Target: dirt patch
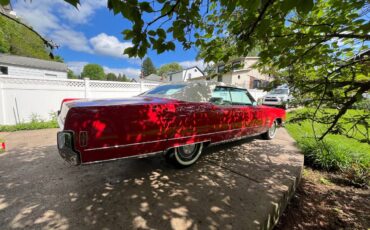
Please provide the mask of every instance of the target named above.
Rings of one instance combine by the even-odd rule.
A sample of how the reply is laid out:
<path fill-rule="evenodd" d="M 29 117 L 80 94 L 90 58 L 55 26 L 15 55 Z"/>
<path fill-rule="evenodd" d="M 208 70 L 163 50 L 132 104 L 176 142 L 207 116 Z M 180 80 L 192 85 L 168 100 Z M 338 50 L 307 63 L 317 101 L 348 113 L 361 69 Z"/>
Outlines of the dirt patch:
<path fill-rule="evenodd" d="M 370 229 L 370 189 L 357 188 L 350 186 L 345 186 L 342 184 L 336 184 L 328 179 L 333 178 L 333 174 L 305 168 L 302 179 L 297 191 L 288 206 L 275 229 L 279 230 L 286 229 Z"/>

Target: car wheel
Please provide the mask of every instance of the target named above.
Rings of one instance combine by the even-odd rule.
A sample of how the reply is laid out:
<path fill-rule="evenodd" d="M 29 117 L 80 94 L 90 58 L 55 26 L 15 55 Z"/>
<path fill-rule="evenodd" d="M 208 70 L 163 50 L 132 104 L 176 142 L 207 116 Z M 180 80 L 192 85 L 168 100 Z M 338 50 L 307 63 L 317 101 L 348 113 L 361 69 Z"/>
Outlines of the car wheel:
<path fill-rule="evenodd" d="M 166 156 L 166 160 L 178 167 L 186 167 L 191 165 L 195 163 L 201 155 L 203 147 L 203 143 L 198 143 L 196 144 L 191 144 L 177 147 L 170 151 Z"/>
<path fill-rule="evenodd" d="M 263 139 L 268 140 L 270 140 L 274 138 L 276 134 L 277 128 L 277 121 L 275 120 L 272 125 L 267 131 L 268 132 L 266 132 L 261 135 Z"/>

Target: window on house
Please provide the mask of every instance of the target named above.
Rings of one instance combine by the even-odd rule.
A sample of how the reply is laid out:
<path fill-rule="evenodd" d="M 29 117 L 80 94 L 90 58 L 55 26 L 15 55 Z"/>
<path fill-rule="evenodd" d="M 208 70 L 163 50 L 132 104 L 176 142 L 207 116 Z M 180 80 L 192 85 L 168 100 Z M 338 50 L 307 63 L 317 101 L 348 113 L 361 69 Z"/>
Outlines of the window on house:
<path fill-rule="evenodd" d="M 191 77 L 191 73 L 188 73 L 188 79 L 192 78 Z"/>
<path fill-rule="evenodd" d="M 240 68 L 241 66 L 241 61 L 236 61 L 232 63 L 232 70 L 236 70 Z"/>
<path fill-rule="evenodd" d="M 261 85 L 261 80 L 254 80 L 253 83 L 253 89 L 256 89 L 261 88 L 262 84 Z"/>
<path fill-rule="evenodd" d="M 170 75 L 169 80 L 170 81 L 172 81 L 172 75 Z"/>
<path fill-rule="evenodd" d="M 219 73 L 223 73 L 225 68 L 225 65 L 219 65 L 217 68 L 217 72 Z"/>
<path fill-rule="evenodd" d="M 217 80 L 218 82 L 222 82 L 222 75 L 218 75 Z"/>
<path fill-rule="evenodd" d="M 197 69 L 194 69 L 195 72 L 197 72 Z"/>
<path fill-rule="evenodd" d="M 0 66 L 0 74 L 4 75 L 8 75 L 8 67 L 4 66 Z"/>

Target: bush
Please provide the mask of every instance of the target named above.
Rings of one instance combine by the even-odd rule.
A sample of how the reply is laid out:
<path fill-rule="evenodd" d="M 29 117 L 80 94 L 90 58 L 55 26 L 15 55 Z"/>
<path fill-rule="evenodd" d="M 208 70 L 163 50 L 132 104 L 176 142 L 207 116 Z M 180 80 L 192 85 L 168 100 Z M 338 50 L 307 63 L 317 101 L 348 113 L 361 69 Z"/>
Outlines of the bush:
<path fill-rule="evenodd" d="M 299 141 L 299 144 L 305 156 L 305 163 L 315 168 L 324 169 L 328 171 L 335 171 L 347 167 L 350 161 L 349 153 L 347 150 L 339 148 L 336 146 L 324 141 L 322 142 L 316 142 L 316 140 L 311 138 Z"/>
<path fill-rule="evenodd" d="M 297 142 L 304 155 L 306 165 L 317 169 L 321 169 L 329 171 L 335 171 L 340 172 L 339 176 L 344 179 L 355 185 L 363 185 L 370 184 L 370 156 L 369 145 L 368 143 L 364 143 L 355 138 L 348 138 L 347 136 L 338 134 L 328 134 L 323 141 L 316 141 L 312 128 L 312 124 L 315 127 L 316 135 L 320 135 L 325 129 L 325 125 L 316 123 L 313 124 L 308 120 L 296 122 L 298 116 L 304 117 L 306 112 L 311 112 L 306 109 L 300 109 L 288 114 L 288 121 L 286 127 L 291 135 Z M 351 110 L 347 116 L 350 117 L 364 113 L 364 110 Z M 343 126 L 344 130 L 348 126 Z"/>

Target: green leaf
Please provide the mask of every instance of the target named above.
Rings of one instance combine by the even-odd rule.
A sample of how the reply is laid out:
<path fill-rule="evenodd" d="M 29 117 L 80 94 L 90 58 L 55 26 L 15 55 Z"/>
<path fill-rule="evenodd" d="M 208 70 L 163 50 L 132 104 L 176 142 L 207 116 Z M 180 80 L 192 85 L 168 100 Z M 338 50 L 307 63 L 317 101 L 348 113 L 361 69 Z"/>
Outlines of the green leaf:
<path fill-rule="evenodd" d="M 157 34 L 154 30 L 150 30 L 149 32 L 148 30 L 148 34 L 151 36 L 155 36 Z"/>
<path fill-rule="evenodd" d="M 314 4 L 313 0 L 299 0 L 296 9 L 297 7 L 297 11 L 300 13 L 306 14 L 311 11 L 314 5 Z"/>
<path fill-rule="evenodd" d="M 126 54 L 130 57 L 132 57 L 136 55 L 137 53 L 137 48 L 135 47 L 129 47 L 124 50 L 124 54 Z"/>
<path fill-rule="evenodd" d="M 0 0 L 0 5 L 3 5 L 4 6 L 9 4 L 10 2 L 10 0 Z"/>
<path fill-rule="evenodd" d="M 164 38 L 166 38 L 166 33 L 162 28 L 158 28 L 156 32 L 157 33 L 159 37 Z"/>
<path fill-rule="evenodd" d="M 121 33 L 124 35 L 124 39 L 127 40 L 128 40 L 134 37 L 134 34 L 132 30 L 128 29 L 125 30 Z"/>
<path fill-rule="evenodd" d="M 139 5 L 140 9 L 143 11 L 150 13 L 154 11 L 152 7 L 151 7 L 149 2 L 141 2 Z"/>
<path fill-rule="evenodd" d="M 174 51 L 175 49 L 175 44 L 171 41 L 167 43 L 167 49 Z"/>
<path fill-rule="evenodd" d="M 281 9 L 286 13 L 293 9 L 295 7 L 296 7 L 299 2 L 300 1 L 294 0 L 285 0 L 283 1 L 282 1 L 281 5 Z"/>
<path fill-rule="evenodd" d="M 79 0 L 63 0 L 66 2 L 72 5 L 77 8 L 77 4 L 78 6 L 80 4 Z M 0 1 L 4 1 L 2 0 L 0 0 Z"/>

